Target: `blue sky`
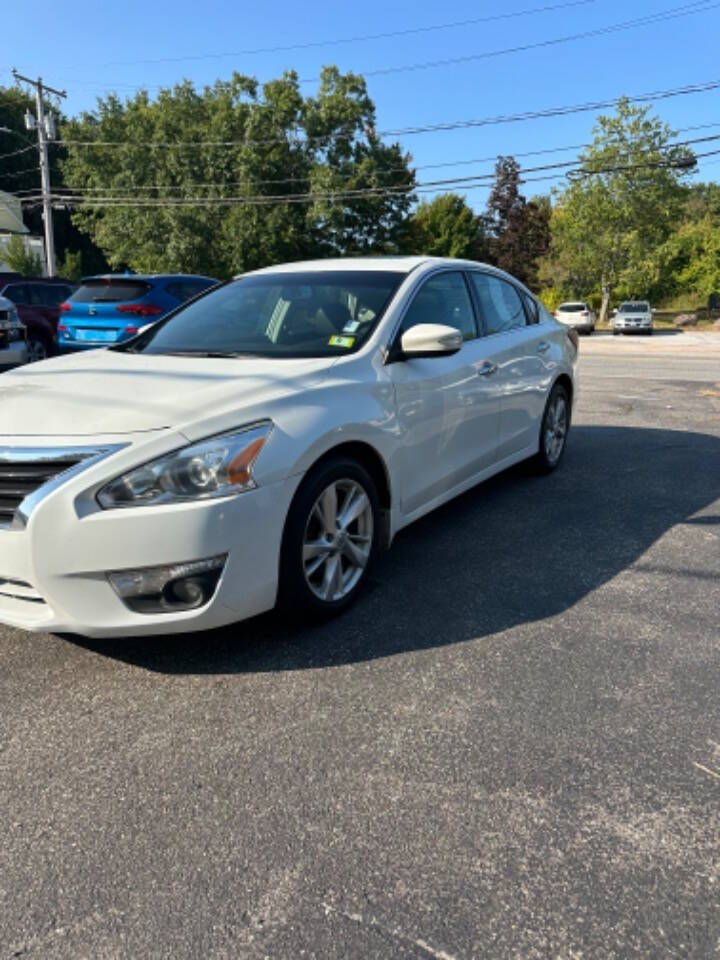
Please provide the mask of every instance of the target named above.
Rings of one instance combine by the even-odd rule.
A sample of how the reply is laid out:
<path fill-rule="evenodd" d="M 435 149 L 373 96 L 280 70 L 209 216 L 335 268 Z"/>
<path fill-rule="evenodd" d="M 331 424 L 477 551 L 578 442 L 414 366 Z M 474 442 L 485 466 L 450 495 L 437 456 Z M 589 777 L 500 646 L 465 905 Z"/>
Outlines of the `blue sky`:
<path fill-rule="evenodd" d="M 314 78 L 325 63 L 366 74 L 392 67 L 480 54 L 586 32 L 676 8 L 690 0 L 591 0 L 559 9 L 508 17 L 520 11 L 555 6 L 571 0 L 511 0 L 506 4 L 476 2 L 391 4 L 370 0 L 355 4 L 325 0 L 304 5 L 286 0 L 250 5 L 219 0 L 160 2 L 125 0 L 118 5 L 78 0 L 26 0 L 3 10 L 4 37 L 15 61 L 0 69 L 0 83 L 10 83 L 10 66 L 68 91 L 65 109 L 70 113 L 93 109 L 95 98 L 113 90 L 124 96 L 143 84 L 151 91 L 189 77 L 199 86 L 227 76 L 235 69 L 265 81 L 292 67 L 303 78 Z M 710 1 L 703 12 L 645 26 L 517 53 L 427 69 L 367 77 L 381 130 L 516 113 L 720 79 L 717 51 L 720 32 L 720 3 Z M 481 158 L 582 144 L 591 137 L 594 113 L 405 137 L 400 141 L 412 153 L 420 181 L 483 173 L 492 169 L 492 162 Z M 718 126 L 682 135 L 689 137 L 720 134 L 720 89 L 658 102 L 654 109 L 674 128 L 711 124 Z M 362 40 L 265 53 L 237 53 L 261 48 L 308 44 L 500 15 L 503 19 L 374 40 Z M 699 177 L 718 180 L 720 155 L 702 160 Z M 521 160 L 528 165 L 574 158 L 576 149 L 565 153 Z M 485 204 L 486 188 L 462 191 L 476 208 Z M 549 189 L 553 181 L 526 184 L 527 195 Z M 475 163 L 437 168 L 428 165 L 477 159 Z M 720 140 L 697 149 L 720 149 Z M 316 84 L 307 82 L 302 90 L 312 93 Z"/>

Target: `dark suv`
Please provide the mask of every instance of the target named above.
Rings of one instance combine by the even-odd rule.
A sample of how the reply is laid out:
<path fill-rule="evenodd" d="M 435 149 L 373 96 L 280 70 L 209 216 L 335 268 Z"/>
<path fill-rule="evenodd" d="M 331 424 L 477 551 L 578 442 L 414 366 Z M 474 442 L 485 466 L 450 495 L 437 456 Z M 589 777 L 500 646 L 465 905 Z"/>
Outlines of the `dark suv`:
<path fill-rule="evenodd" d="M 59 316 L 59 307 L 74 291 L 75 285 L 67 281 L 57 278 L 24 277 L 20 274 L 0 273 L 0 294 L 16 304 L 20 318 L 27 330 L 28 359 L 32 361 L 41 360 L 57 353 L 57 328 Z"/>

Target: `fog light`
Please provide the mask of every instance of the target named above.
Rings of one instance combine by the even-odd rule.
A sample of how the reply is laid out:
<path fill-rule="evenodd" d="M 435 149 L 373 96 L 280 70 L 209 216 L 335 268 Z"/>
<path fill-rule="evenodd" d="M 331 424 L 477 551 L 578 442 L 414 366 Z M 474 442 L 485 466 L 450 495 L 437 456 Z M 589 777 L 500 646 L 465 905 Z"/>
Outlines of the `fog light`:
<path fill-rule="evenodd" d="M 215 591 L 226 560 L 225 555 L 204 560 L 108 573 L 108 580 L 127 607 L 135 612 L 149 614 L 178 612 L 199 608 L 209 602 Z"/>

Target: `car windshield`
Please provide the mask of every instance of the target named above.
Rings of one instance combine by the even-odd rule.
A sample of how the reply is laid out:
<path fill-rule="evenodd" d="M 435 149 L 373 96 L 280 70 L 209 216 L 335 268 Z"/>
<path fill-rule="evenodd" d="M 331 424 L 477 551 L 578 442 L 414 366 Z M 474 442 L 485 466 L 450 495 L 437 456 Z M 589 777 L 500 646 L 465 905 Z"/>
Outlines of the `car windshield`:
<path fill-rule="evenodd" d="M 649 304 L 646 302 L 625 302 L 620 305 L 619 312 L 624 313 L 644 313 L 649 311 Z"/>
<path fill-rule="evenodd" d="M 403 273 L 375 271 L 318 271 L 249 275 L 214 290 L 175 313 L 120 349 L 151 354 L 172 354 L 206 356 L 244 355 L 285 358 L 336 356 L 357 350 L 372 332 L 404 277 Z"/>
<path fill-rule="evenodd" d="M 587 310 L 587 306 L 583 303 L 569 303 L 561 304 L 558 309 L 562 312 L 582 312 Z"/>

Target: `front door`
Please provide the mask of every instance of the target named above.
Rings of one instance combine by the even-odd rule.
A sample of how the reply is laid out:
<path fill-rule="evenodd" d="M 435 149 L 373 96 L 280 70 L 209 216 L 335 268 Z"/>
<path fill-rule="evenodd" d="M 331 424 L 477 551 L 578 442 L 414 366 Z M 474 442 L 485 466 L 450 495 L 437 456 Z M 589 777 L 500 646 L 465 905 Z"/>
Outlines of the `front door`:
<path fill-rule="evenodd" d="M 500 403 L 496 386 L 486 360 L 483 338 L 479 338 L 473 307 L 466 280 L 461 271 L 444 271 L 429 278 L 418 291 L 406 313 L 398 336 L 411 327 L 421 323 L 447 324 L 461 331 L 465 337 L 461 351 L 451 356 L 404 359 L 392 364 L 389 372 L 394 385 L 401 446 L 399 453 L 401 511 L 405 515 L 412 514 L 491 465 L 497 458 Z"/>

